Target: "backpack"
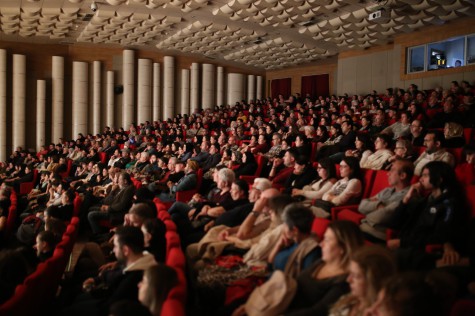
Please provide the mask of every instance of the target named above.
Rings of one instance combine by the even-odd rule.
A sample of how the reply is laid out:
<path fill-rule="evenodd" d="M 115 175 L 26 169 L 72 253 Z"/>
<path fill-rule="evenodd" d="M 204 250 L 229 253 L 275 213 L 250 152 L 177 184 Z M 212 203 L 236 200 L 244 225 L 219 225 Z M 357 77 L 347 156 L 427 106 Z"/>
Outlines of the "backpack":
<path fill-rule="evenodd" d="M 44 230 L 44 223 L 42 219 L 34 215 L 30 215 L 23 220 L 17 231 L 16 236 L 19 241 L 25 244 L 30 245 L 35 245 L 36 237 L 40 232 Z"/>

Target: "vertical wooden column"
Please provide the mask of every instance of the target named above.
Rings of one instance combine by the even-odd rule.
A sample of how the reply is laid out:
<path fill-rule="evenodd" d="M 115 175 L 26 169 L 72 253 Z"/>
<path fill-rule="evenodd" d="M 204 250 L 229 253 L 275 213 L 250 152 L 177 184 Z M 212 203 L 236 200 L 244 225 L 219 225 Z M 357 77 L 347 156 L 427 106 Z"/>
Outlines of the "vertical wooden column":
<path fill-rule="evenodd" d="M 195 113 L 195 110 L 200 107 L 199 102 L 199 64 L 197 63 L 192 63 L 191 68 L 190 89 L 190 110 L 191 114 Z"/>
<path fill-rule="evenodd" d="M 60 56 L 52 56 L 52 108 L 51 141 L 58 142 L 60 138 L 64 136 L 64 57 Z"/>
<path fill-rule="evenodd" d="M 261 76 L 257 76 L 256 89 L 256 99 L 262 99 L 263 83 L 263 77 Z"/>
<path fill-rule="evenodd" d="M 153 120 L 154 121 L 159 121 L 161 118 L 161 101 L 160 86 L 161 82 L 160 77 L 160 64 L 158 63 L 153 63 L 153 81 L 152 98 L 153 116 L 152 114 Z"/>
<path fill-rule="evenodd" d="M 182 81 L 181 88 L 181 111 L 180 111 L 182 115 L 186 114 L 190 114 L 190 70 L 188 69 L 182 69 L 182 73 L 181 80 Z"/>
<path fill-rule="evenodd" d="M 247 88 L 247 100 L 248 102 L 252 100 L 254 100 L 255 102 L 256 96 L 256 89 L 255 91 L 256 83 L 256 79 L 255 75 L 248 75 L 247 80 L 248 87 Z"/>
<path fill-rule="evenodd" d="M 216 90 L 216 105 L 220 106 L 223 105 L 224 105 L 224 68 L 218 65 L 217 70 Z"/>
<path fill-rule="evenodd" d="M 138 85 L 137 108 L 137 123 L 143 123 L 146 121 L 152 121 L 152 105 L 151 101 L 152 91 L 152 63 L 150 59 L 138 59 L 138 80 L 137 85 Z"/>
<path fill-rule="evenodd" d="M 135 65 L 134 52 L 133 50 L 124 50 L 123 53 L 123 105 L 122 122 L 122 126 L 127 130 L 130 124 L 134 122 L 134 95 L 135 89 L 134 83 L 135 73 L 134 69 Z"/>
<path fill-rule="evenodd" d="M 174 117 L 175 113 L 174 95 L 175 79 L 175 62 L 174 57 L 170 56 L 164 56 L 164 67 L 163 98 L 164 112 L 163 119 L 166 120 Z"/>
<path fill-rule="evenodd" d="M 93 114 L 92 121 L 92 133 L 95 135 L 101 132 L 101 86 L 102 82 L 101 77 L 101 61 L 93 61 L 93 91 L 92 110 Z"/>
<path fill-rule="evenodd" d="M 13 151 L 18 147 L 25 147 L 25 132 L 26 126 L 25 117 L 26 103 L 25 105 L 26 73 L 26 55 L 13 54 L 13 85 L 12 120 L 13 131 L 12 138 Z"/>
<path fill-rule="evenodd" d="M 202 95 L 201 108 L 214 108 L 216 99 L 215 98 L 215 69 L 214 65 L 210 64 L 203 64 L 202 67 L 203 71 L 202 72 Z"/>
<path fill-rule="evenodd" d="M 114 71 L 107 71 L 107 80 L 106 97 L 107 109 L 106 107 L 107 112 L 106 119 L 106 125 L 110 127 L 115 127 L 114 116 L 115 118 L 115 99 L 114 88 L 115 82 Z"/>
<path fill-rule="evenodd" d="M 79 132 L 84 134 L 88 132 L 88 128 L 87 124 L 88 120 L 88 63 L 84 62 L 79 62 L 75 61 L 73 64 L 73 78 L 72 101 L 72 138 L 76 138 Z"/>
<path fill-rule="evenodd" d="M 4 49 L 0 49 L 0 161 L 6 161 L 7 157 L 7 83 L 7 51 Z"/>
<path fill-rule="evenodd" d="M 236 102 L 240 102 L 245 96 L 244 85 L 244 76 L 243 74 L 233 73 L 229 73 L 228 76 L 227 94 L 227 98 L 228 102 L 227 103 L 233 107 L 234 106 Z"/>
<path fill-rule="evenodd" d="M 37 86 L 36 109 L 36 145 L 37 151 L 42 146 L 46 145 L 45 133 L 46 125 L 46 80 L 37 80 Z"/>

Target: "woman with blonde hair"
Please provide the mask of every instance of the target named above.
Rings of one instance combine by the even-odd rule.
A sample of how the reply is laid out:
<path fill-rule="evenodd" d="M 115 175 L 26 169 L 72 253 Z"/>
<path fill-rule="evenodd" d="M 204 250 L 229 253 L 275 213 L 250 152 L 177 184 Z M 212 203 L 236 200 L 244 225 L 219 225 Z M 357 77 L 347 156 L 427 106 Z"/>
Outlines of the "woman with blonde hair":
<path fill-rule="evenodd" d="M 377 301 L 378 293 L 380 291 L 387 279 L 396 273 L 396 263 L 390 251 L 380 246 L 366 246 L 359 249 L 352 255 L 349 267 L 349 274 L 347 280 L 350 287 L 350 293 L 340 298 L 335 304 L 330 312 L 330 316 L 364 315 L 371 306 Z"/>
<path fill-rule="evenodd" d="M 148 307 L 153 316 L 160 316 L 162 306 L 167 297 L 170 290 L 178 284 L 178 279 L 176 271 L 172 268 L 163 264 L 159 264 L 150 267 L 144 271 L 144 274 L 142 280 L 138 285 L 139 289 L 138 298 L 141 303 L 147 307 Z"/>

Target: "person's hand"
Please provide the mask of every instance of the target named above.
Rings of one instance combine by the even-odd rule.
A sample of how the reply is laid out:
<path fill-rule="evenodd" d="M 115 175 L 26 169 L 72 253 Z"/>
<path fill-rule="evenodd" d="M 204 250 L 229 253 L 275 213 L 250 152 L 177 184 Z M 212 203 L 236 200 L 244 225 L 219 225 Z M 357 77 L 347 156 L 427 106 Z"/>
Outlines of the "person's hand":
<path fill-rule="evenodd" d="M 170 188 L 174 185 L 172 181 L 168 181 L 167 184 L 168 187 Z"/>
<path fill-rule="evenodd" d="M 115 268 L 117 264 L 117 261 L 113 262 L 110 262 L 103 265 L 99 267 L 99 274 L 101 274 L 105 272 L 106 271 L 111 270 Z"/>
<path fill-rule="evenodd" d="M 95 282 L 93 278 L 87 278 L 83 283 L 82 287 L 84 292 L 89 292 L 94 288 L 95 284 Z"/>
<path fill-rule="evenodd" d="M 394 250 L 400 248 L 400 239 L 392 239 L 387 241 L 387 247 L 392 250 Z"/>
<path fill-rule="evenodd" d="M 446 245 L 448 244 L 444 245 L 444 250 L 442 258 L 441 264 L 447 266 L 453 265 L 459 262 L 460 258 L 460 254 L 450 245 Z"/>
<path fill-rule="evenodd" d="M 188 213 L 188 217 L 191 221 L 196 210 L 196 208 L 191 209 Z"/>
<path fill-rule="evenodd" d="M 101 208 L 102 213 L 103 212 L 107 212 L 109 209 L 109 205 L 102 205 Z"/>
<path fill-rule="evenodd" d="M 267 198 L 261 196 L 255 203 L 253 210 L 253 211 L 258 212 L 262 212 L 267 204 Z"/>
<path fill-rule="evenodd" d="M 227 229 L 225 229 L 219 233 L 218 236 L 218 240 L 222 241 L 226 241 L 229 235 L 229 230 Z"/>
<path fill-rule="evenodd" d="M 345 156 L 349 157 L 354 156 L 353 151 L 351 150 L 346 150 L 345 152 Z"/>
<path fill-rule="evenodd" d="M 420 183 L 416 183 L 412 185 L 411 186 L 410 188 L 404 197 L 402 201 L 405 205 L 406 204 L 413 198 L 420 195 L 420 192 L 422 188 L 422 186 Z"/>
<path fill-rule="evenodd" d="M 234 310 L 234 311 L 231 316 L 239 316 L 246 315 L 245 306 L 246 305 L 241 305 L 241 306 Z"/>
<path fill-rule="evenodd" d="M 272 166 L 275 168 L 279 166 L 283 163 L 283 160 L 280 158 L 274 158 L 273 161 Z"/>
<path fill-rule="evenodd" d="M 204 205 L 201 210 L 199 214 L 195 217 L 198 219 L 200 217 L 206 216 L 208 212 L 208 211 L 211 207 L 208 205 Z"/>
<path fill-rule="evenodd" d="M 292 196 L 296 196 L 301 195 L 303 194 L 303 190 L 299 189 L 294 189 L 296 188 L 292 189 Z"/>
<path fill-rule="evenodd" d="M 214 226 L 215 222 L 214 220 L 209 222 L 204 226 L 204 231 L 206 232 Z"/>

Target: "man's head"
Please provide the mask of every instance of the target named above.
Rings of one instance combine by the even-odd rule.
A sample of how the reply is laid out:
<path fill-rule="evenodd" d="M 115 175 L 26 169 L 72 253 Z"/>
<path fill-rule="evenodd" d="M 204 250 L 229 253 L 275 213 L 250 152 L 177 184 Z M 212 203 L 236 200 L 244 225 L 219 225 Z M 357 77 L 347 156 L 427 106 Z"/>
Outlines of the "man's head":
<path fill-rule="evenodd" d="M 53 232 L 45 230 L 46 231 L 42 231 L 37 235 L 36 239 L 36 243 L 35 245 L 37 256 L 39 256 L 43 253 L 45 253 L 53 250 L 55 246 L 56 242 L 56 238 Z"/>
<path fill-rule="evenodd" d="M 410 126 L 410 130 L 413 137 L 417 137 L 421 134 L 423 129 L 422 122 L 418 120 L 413 120 Z"/>
<path fill-rule="evenodd" d="M 185 171 L 185 162 L 181 161 L 175 161 L 174 168 L 176 173 L 180 172 Z M 171 159 L 170 159 L 169 164 L 170 166 L 170 163 Z"/>
<path fill-rule="evenodd" d="M 264 191 L 272 187 L 272 184 L 268 179 L 264 178 L 256 178 L 249 193 L 249 201 L 253 203 L 257 201 L 260 197 L 263 191 Z"/>
<path fill-rule="evenodd" d="M 413 163 L 409 160 L 403 159 L 397 159 L 392 165 L 391 169 L 388 172 L 388 182 L 391 187 L 396 187 L 400 186 L 404 187 L 409 186 L 414 173 L 414 167 Z"/>
<path fill-rule="evenodd" d="M 113 251 L 118 261 L 128 263 L 133 257 L 138 256 L 143 252 L 144 248 L 144 239 L 143 234 L 140 228 L 131 226 L 122 226 L 118 227 L 114 236 L 114 246 Z"/>
<path fill-rule="evenodd" d="M 150 205 L 146 203 L 137 203 L 132 206 L 128 213 L 129 215 L 129 222 L 131 226 L 140 228 L 143 223 L 146 219 L 150 219 L 154 217 L 154 211 L 152 210 Z"/>
<path fill-rule="evenodd" d="M 118 183 L 121 188 L 123 188 L 131 184 L 132 182 L 130 175 L 126 172 L 121 172 L 119 175 L 119 181 Z"/>
<path fill-rule="evenodd" d="M 432 130 L 428 132 L 427 133 L 424 138 L 424 145 L 426 148 L 426 152 L 430 154 L 435 152 L 439 150 L 442 146 L 443 136 L 443 134 L 437 130 Z"/>

